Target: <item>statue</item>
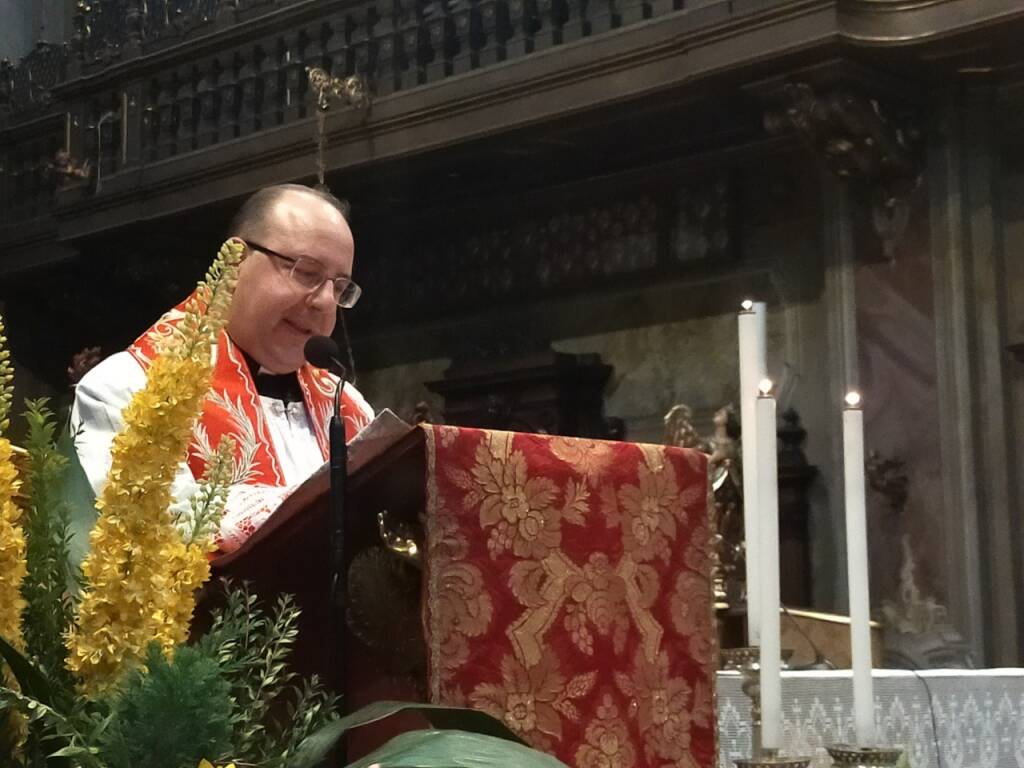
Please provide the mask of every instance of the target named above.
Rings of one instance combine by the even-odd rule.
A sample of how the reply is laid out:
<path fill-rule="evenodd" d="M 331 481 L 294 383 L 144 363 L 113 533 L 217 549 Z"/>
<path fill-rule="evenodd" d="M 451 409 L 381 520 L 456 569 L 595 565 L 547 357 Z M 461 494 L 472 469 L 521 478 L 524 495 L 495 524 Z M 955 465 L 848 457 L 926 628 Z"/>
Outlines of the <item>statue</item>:
<path fill-rule="evenodd" d="M 64 149 L 58 149 L 54 156 L 53 161 L 46 166 L 57 188 L 62 188 L 76 180 L 87 180 L 91 174 L 91 166 L 89 158 L 79 164 L 75 162 L 68 151 Z"/>
<path fill-rule="evenodd" d="M 666 444 L 699 450 L 709 455 L 708 471 L 711 497 L 710 504 L 714 551 L 714 590 L 716 603 L 739 604 L 743 599 L 744 552 L 742 508 L 742 475 L 740 457 L 739 427 L 734 406 L 727 405 L 717 410 L 713 416 L 714 431 L 710 438 L 702 438 L 692 423 L 692 409 L 680 403 L 671 409 L 664 418 Z"/>
<path fill-rule="evenodd" d="M 924 597 L 915 579 L 916 566 L 908 535 L 904 535 L 902 542 L 903 550 L 899 596 L 897 601 L 884 600 L 882 611 L 885 621 L 885 662 L 888 667 L 911 669 L 944 668 L 975 668 L 967 642 L 949 622 L 947 610 L 933 597 Z"/>

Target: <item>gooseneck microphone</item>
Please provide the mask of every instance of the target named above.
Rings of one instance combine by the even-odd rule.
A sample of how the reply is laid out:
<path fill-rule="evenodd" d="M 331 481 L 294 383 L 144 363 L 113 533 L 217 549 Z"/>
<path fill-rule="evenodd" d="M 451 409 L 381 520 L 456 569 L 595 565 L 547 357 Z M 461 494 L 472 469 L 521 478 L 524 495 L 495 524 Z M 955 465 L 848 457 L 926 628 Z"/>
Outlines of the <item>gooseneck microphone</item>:
<path fill-rule="evenodd" d="M 345 500 L 347 473 L 347 447 L 344 423 L 340 410 L 347 369 L 340 361 L 341 353 L 336 341 L 326 336 L 313 336 L 304 345 L 304 355 L 310 365 L 327 370 L 341 378 L 336 389 L 329 429 L 330 508 L 330 544 L 331 578 L 329 586 L 333 643 L 334 688 L 338 695 L 339 709 L 344 712 L 345 671 L 345 619 L 347 596 L 347 576 L 345 559 Z M 339 756 L 343 756 L 345 747 L 339 746 Z"/>
<path fill-rule="evenodd" d="M 337 343 L 331 338 L 327 336 L 313 336 L 306 343 L 304 347 L 304 355 L 307 362 L 312 366 L 328 370 L 343 379 L 347 377 L 348 372 L 345 366 L 341 361 L 341 351 Z"/>
<path fill-rule="evenodd" d="M 341 399 L 344 385 L 348 376 L 348 370 L 341 360 L 341 351 L 337 343 L 331 338 L 327 336 L 312 336 L 304 346 L 304 355 L 307 362 L 315 367 L 327 370 L 340 378 L 334 397 L 332 413 L 337 417 L 340 413 Z"/>

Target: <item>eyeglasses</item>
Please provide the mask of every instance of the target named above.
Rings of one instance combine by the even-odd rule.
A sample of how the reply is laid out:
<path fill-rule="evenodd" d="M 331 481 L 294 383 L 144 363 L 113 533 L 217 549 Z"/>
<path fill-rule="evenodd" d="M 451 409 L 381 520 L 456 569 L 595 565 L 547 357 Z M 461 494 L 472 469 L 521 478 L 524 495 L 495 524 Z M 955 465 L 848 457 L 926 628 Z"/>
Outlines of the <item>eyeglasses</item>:
<path fill-rule="evenodd" d="M 317 293 L 327 281 L 332 283 L 333 296 L 338 306 L 346 309 L 354 306 L 361 295 L 361 288 L 348 277 L 340 277 L 332 278 L 328 276 L 322 264 L 313 259 L 305 257 L 290 257 L 251 241 L 245 241 L 250 248 L 274 257 L 290 265 L 289 278 L 297 285 L 309 293 Z"/>

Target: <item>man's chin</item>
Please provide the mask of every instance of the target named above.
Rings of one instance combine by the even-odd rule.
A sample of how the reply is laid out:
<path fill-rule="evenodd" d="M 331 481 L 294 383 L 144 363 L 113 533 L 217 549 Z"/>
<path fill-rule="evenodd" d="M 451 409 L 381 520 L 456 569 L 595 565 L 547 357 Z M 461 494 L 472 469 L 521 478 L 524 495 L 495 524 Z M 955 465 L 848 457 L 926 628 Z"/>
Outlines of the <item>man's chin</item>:
<path fill-rule="evenodd" d="M 278 358 L 268 363 L 261 363 L 262 367 L 268 372 L 275 374 L 284 374 L 293 373 L 299 369 L 305 361 L 304 358 Z"/>

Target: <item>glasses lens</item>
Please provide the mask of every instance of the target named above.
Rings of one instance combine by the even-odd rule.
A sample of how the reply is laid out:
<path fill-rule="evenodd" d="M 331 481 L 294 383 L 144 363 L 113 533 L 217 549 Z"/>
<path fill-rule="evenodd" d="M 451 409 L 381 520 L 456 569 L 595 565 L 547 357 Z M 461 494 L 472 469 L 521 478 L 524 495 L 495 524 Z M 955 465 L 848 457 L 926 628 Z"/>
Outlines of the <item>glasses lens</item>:
<path fill-rule="evenodd" d="M 326 276 L 322 268 L 318 263 L 308 259 L 300 258 L 295 261 L 291 271 L 291 277 L 298 285 L 307 290 L 315 290 L 321 286 L 325 280 Z"/>
<path fill-rule="evenodd" d="M 335 293 L 338 305 L 343 308 L 350 308 L 354 306 L 358 300 L 361 294 L 361 290 L 358 285 L 353 282 L 346 280 L 343 282 L 340 280 L 335 282 Z"/>

